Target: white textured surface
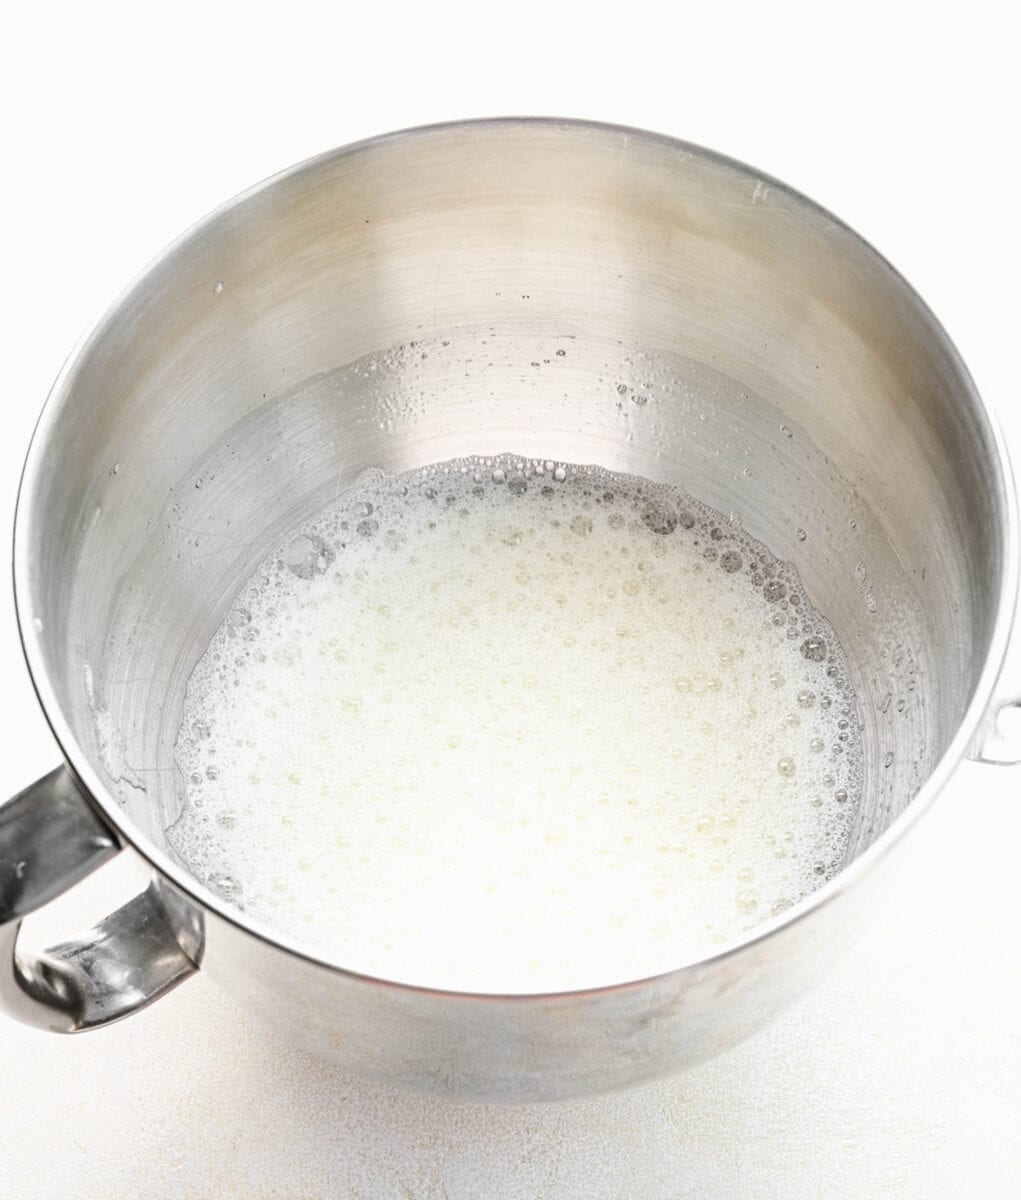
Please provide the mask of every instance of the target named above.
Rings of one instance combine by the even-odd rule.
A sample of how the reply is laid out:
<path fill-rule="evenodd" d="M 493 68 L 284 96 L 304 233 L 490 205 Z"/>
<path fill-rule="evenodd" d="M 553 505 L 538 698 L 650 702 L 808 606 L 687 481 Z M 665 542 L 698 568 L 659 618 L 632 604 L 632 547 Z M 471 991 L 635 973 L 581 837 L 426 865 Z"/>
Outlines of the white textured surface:
<path fill-rule="evenodd" d="M 299 2 L 265 17 L 183 2 L 172 15 L 99 3 L 70 12 L 22 5 L 4 27 L 11 53 L 0 82 L 6 124 L 0 210 L 8 234 L 0 309 L 5 338 L 0 461 L 0 538 L 6 540 L 19 462 L 44 391 L 81 328 L 149 254 L 212 204 L 273 169 L 330 145 L 399 125 L 460 115 L 520 111 L 589 115 L 663 129 L 720 148 L 788 179 L 847 219 L 892 257 L 936 309 L 1021 447 L 1016 364 L 1016 161 L 1009 151 L 1018 101 L 1015 50 L 997 6 L 975 2 L 964 13 L 859 4 L 852 17 L 805 4 L 684 15 L 673 31 L 639 2 L 604 26 L 548 5 L 518 4 L 494 43 L 463 40 L 479 24 L 479 9 L 439 3 L 399 21 L 389 9 L 345 13 L 334 30 Z M 900 900 L 837 972 L 780 1023 L 732 1053 L 666 1085 L 586 1104 L 538 1109 L 474 1109 L 370 1089 L 301 1056 L 247 1020 L 201 976 L 143 1015 L 105 1032 L 67 1040 L 0 1022 L 0 1194 L 26 1200 L 216 1197 L 220 1200 L 553 1200 L 737 1200 L 778 1196 L 788 1200 L 1011 1200 L 1021 1171 L 1021 950 L 1016 862 L 1021 841 L 1021 772 L 965 765 L 914 839 Z M 54 764 L 53 748 L 21 666 L 8 588 L 0 588 L 0 676 L 4 681 L 0 795 L 11 792 Z M 125 897 L 115 864 L 88 885 L 96 913 Z M 45 914 L 52 935 L 93 916 L 82 889 L 64 911 Z"/>
<path fill-rule="evenodd" d="M 802 598 L 800 579 L 721 515 L 681 493 L 594 468 L 523 462 L 510 456 L 388 477 L 377 471 L 268 553 L 241 589 L 191 677 L 175 754 L 189 797 L 169 839 L 193 874 L 270 928 L 359 973 L 463 991 L 538 992 L 587 988 L 655 975 L 706 953 L 794 903 L 835 873 L 844 858 L 860 788 L 858 713 L 832 630 Z"/>

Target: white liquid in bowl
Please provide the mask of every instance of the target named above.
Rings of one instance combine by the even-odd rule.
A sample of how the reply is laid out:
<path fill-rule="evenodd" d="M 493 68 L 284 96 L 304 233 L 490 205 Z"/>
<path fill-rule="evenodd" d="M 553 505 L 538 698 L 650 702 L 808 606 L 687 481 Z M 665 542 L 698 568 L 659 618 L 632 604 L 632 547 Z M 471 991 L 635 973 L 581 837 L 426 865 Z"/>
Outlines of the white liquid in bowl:
<path fill-rule="evenodd" d="M 856 706 L 837 638 L 808 602 L 795 573 L 724 519 L 678 490 L 595 469 L 505 459 L 447 464 L 395 478 L 369 472 L 353 491 L 278 546 L 242 590 L 191 678 L 175 755 L 188 787 L 184 814 L 169 833 L 174 850 L 197 877 L 257 919 L 351 970 L 433 987 L 520 993 L 586 987 L 650 975 L 682 965 L 802 897 L 840 868 L 859 795 L 861 750 Z"/>

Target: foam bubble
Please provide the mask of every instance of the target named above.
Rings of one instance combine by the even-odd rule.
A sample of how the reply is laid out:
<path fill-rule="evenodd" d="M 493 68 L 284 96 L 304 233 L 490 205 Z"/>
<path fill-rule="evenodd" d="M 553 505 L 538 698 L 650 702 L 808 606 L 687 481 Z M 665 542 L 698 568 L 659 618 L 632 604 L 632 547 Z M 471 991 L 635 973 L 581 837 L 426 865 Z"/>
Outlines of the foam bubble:
<path fill-rule="evenodd" d="M 189 682 L 176 756 L 187 791 L 182 817 L 167 833 L 179 859 L 225 900 L 323 955 L 355 970 L 427 985 L 486 991 L 553 990 L 609 983 L 669 970 L 789 906 L 835 872 L 843 859 L 861 790 L 860 721 L 834 630 L 809 605 L 797 574 L 731 522 L 679 490 L 596 468 L 502 456 L 446 463 L 395 477 L 368 471 L 345 497 L 282 540 L 239 592 Z"/>

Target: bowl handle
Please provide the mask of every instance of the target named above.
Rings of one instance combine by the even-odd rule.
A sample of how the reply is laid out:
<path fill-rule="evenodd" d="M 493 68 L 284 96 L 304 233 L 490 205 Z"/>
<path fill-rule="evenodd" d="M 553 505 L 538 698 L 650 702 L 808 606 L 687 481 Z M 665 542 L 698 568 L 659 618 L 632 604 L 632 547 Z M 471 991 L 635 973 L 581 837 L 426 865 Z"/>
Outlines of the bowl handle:
<path fill-rule="evenodd" d="M 1006 730 L 1000 722 L 1005 714 L 1021 709 L 1021 695 L 1009 695 L 993 701 L 969 747 L 968 757 L 977 762 L 1009 766 L 1021 764 L 1021 736 L 1015 720 L 1010 730 Z"/>
<path fill-rule="evenodd" d="M 197 950 L 186 954 L 172 928 L 157 882 L 93 928 L 36 956 L 18 954 L 17 941 L 22 918 L 60 895 L 118 853 L 122 845 L 87 802 L 66 767 L 61 766 L 0 807 L 0 1009 L 27 1024 L 56 1032 L 77 1032 L 106 1025 L 146 1006 L 197 970 Z"/>

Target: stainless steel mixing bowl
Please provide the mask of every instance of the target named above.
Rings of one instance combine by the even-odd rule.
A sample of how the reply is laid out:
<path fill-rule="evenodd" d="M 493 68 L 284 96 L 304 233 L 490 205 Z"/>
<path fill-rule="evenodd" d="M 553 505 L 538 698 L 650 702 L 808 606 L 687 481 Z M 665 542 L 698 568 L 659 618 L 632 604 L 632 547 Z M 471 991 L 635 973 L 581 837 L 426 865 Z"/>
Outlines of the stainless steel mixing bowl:
<path fill-rule="evenodd" d="M 559 120 L 491 120 L 401 132 L 335 151 L 265 182 L 202 221 L 149 267 L 78 346 L 54 387 L 28 454 L 14 539 L 16 600 L 27 659 L 66 764 L 0 809 L 0 1002 L 20 1019 L 67 1032 L 101 1026 L 153 1000 L 200 966 L 287 1036 L 361 1074 L 421 1089 L 507 1099 L 553 1099 L 626 1085 L 704 1058 L 749 1033 L 802 991 L 881 910 L 895 849 L 988 723 L 1014 605 L 1017 559 L 1012 483 L 999 433 L 948 338 L 906 281 L 843 223 L 777 181 L 695 146 L 634 130 Z M 443 993 L 357 976 L 258 926 L 189 876 L 168 850 L 164 833 L 183 803 L 172 753 L 186 680 L 238 587 L 279 535 L 330 500 L 366 467 L 401 470 L 457 456 L 505 452 L 609 467 L 682 484 L 796 565 L 811 598 L 840 634 L 862 706 L 867 761 L 863 807 L 843 871 L 813 895 L 712 957 L 659 977 L 581 993 L 506 997 Z M 18 953 L 19 920 L 123 848 L 136 859 L 145 890 L 105 922 L 39 957 Z"/>

